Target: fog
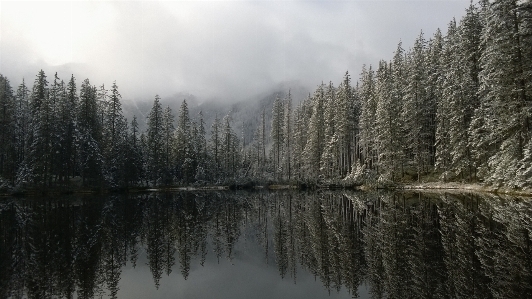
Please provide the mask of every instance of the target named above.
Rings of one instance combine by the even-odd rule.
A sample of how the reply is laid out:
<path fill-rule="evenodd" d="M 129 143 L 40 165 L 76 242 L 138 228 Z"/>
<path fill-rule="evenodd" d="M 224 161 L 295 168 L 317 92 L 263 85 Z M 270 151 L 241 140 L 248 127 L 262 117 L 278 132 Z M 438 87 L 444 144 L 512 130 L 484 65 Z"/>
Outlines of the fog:
<path fill-rule="evenodd" d="M 14 86 L 19 85 L 23 77 L 31 86 L 38 71 L 43 68 L 51 82 L 55 72 L 66 81 L 73 73 L 79 86 L 84 78 L 89 78 L 92 84 L 110 86 L 115 79 L 124 99 L 152 100 L 157 93 L 164 99 L 178 93 L 189 93 L 200 99 L 213 99 L 221 101 L 244 100 L 266 92 L 284 82 L 294 82 L 313 90 L 321 81 L 339 83 L 347 70 L 356 81 L 363 65 L 377 64 L 380 59 L 391 59 L 399 41 L 403 41 L 403 48 L 409 49 L 422 30 L 428 40 L 439 27 L 444 33 L 451 18 L 461 19 L 470 0 L 444 1 L 420 1 L 258 1 L 88 2 L 0 2 L 0 73 L 8 77 Z"/>

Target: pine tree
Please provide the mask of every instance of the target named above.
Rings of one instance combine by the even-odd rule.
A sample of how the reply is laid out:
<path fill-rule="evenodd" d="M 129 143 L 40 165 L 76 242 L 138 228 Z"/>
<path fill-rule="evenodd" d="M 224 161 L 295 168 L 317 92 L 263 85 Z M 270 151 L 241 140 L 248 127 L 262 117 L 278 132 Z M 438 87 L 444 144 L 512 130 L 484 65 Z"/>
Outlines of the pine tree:
<path fill-rule="evenodd" d="M 105 170 L 106 180 L 113 187 L 119 186 L 124 183 L 123 173 L 120 170 L 122 164 L 123 166 L 125 159 L 124 151 L 123 151 L 127 135 L 127 122 L 122 113 L 121 100 L 121 96 L 118 90 L 118 87 L 114 81 L 108 99 L 108 109 L 106 113 L 104 130 L 103 135 L 103 155 L 105 163 Z M 96 88 L 94 87 L 91 92 L 96 95 Z"/>
<path fill-rule="evenodd" d="M 272 140 L 271 155 L 270 153 L 274 176 L 277 179 L 279 179 L 281 171 L 281 157 L 283 149 L 284 143 L 283 145 L 284 138 L 283 134 L 284 120 L 284 105 L 282 101 L 278 95 L 273 103 L 272 114 L 272 120 L 271 131 L 270 135 Z"/>
<path fill-rule="evenodd" d="M 15 98 L 15 116 L 16 114 L 15 123 L 15 148 L 17 152 L 15 161 L 17 169 L 17 176 L 20 169 L 24 164 L 24 160 L 26 159 L 28 148 L 28 140 L 30 131 L 30 123 L 31 119 L 30 112 L 30 101 L 29 103 L 30 96 L 30 92 L 23 79 L 22 83 L 18 87 Z"/>
<path fill-rule="evenodd" d="M 10 185 L 14 185 L 16 174 L 16 156 L 17 154 L 15 145 L 16 121 L 15 99 L 12 88 L 7 78 L 1 75 L 0 76 L 0 188 L 2 188 L 4 178 Z"/>
<path fill-rule="evenodd" d="M 124 178 L 126 186 L 133 185 L 138 185 L 142 177 L 143 167 L 143 159 L 139 133 L 138 124 L 136 116 L 134 116 L 130 126 L 130 131 L 126 145 L 126 160 L 124 164 L 124 172 L 125 178 Z"/>
<path fill-rule="evenodd" d="M 378 154 L 378 163 L 381 170 L 381 179 L 386 182 L 395 180 L 398 176 L 399 143 L 398 136 L 400 133 L 397 123 L 400 110 L 399 104 L 393 96 L 393 90 L 392 63 L 388 64 L 384 61 L 380 61 L 376 76 L 377 81 L 375 93 L 377 102 L 375 119 L 376 147 Z"/>
<path fill-rule="evenodd" d="M 52 109 L 48 95 L 48 84 L 45 73 L 41 70 L 38 74 L 33 87 L 30 106 L 32 119 L 30 131 L 31 135 L 29 142 L 29 151 L 28 158 L 22 171 L 19 175 L 22 181 L 31 181 L 37 186 L 48 186 L 51 180 L 51 166 L 52 142 L 51 144 L 52 128 L 51 120 Z"/>
<path fill-rule="evenodd" d="M 441 94 L 441 81 L 443 70 L 440 62 L 443 48 L 443 38 L 440 30 L 438 28 L 433 38 L 429 42 L 426 52 L 426 81 L 425 85 L 426 93 L 426 100 L 422 107 L 423 109 L 424 127 L 422 139 L 424 143 L 423 148 L 427 155 L 425 163 L 425 171 L 431 171 L 435 163 L 435 151 L 436 119 L 436 114 L 438 103 L 441 102 L 442 95 Z M 467 138 L 463 141 L 467 144 Z"/>
<path fill-rule="evenodd" d="M 426 57 L 425 53 L 426 47 L 425 41 L 422 32 L 415 42 L 414 48 L 408 53 L 406 67 L 406 79 L 403 105 L 402 110 L 402 119 L 403 129 L 405 133 L 406 158 L 411 161 L 413 169 L 416 170 L 417 180 L 419 180 L 426 167 L 429 163 L 429 153 L 426 146 L 430 128 L 428 124 L 428 113 L 430 110 L 423 105 L 430 105 L 427 101 L 427 93 L 425 88 L 426 80 L 426 65 L 425 61 Z"/>
<path fill-rule="evenodd" d="M 99 118 L 99 114 L 97 100 L 94 87 L 90 83 L 89 79 L 85 79 L 82 83 L 80 90 L 79 101 L 79 105 L 77 111 L 77 122 L 78 130 L 76 136 L 77 167 L 85 185 L 92 186 L 97 186 L 101 184 L 102 180 L 102 168 L 104 164 L 102 148 L 102 127 Z"/>
<path fill-rule="evenodd" d="M 479 12 L 472 4 L 468 9 L 466 15 L 461 21 L 457 32 L 458 36 L 458 46 L 456 50 L 457 53 L 455 61 L 456 65 L 452 69 L 451 76 L 455 78 L 454 84 L 459 87 L 457 93 L 451 102 L 451 107 L 452 113 L 450 131 L 450 142 L 452 161 L 452 166 L 454 173 L 462 178 L 467 175 L 471 178 L 474 171 L 473 168 L 472 151 L 468 129 L 470 126 L 475 107 L 479 106 L 477 94 L 479 86 L 479 78 L 480 38 L 482 27 Z"/>
<path fill-rule="evenodd" d="M 401 178 L 404 174 L 405 170 L 407 149 L 405 125 L 403 124 L 402 113 L 402 107 L 404 99 L 405 84 L 406 80 L 406 55 L 402 46 L 402 42 L 399 42 L 391 63 L 392 65 L 391 75 L 392 79 L 392 89 L 391 93 L 392 101 L 395 105 L 395 108 L 397 112 L 395 122 L 397 129 L 397 133 L 396 137 L 398 144 L 396 154 L 398 166 L 400 168 Z"/>
<path fill-rule="evenodd" d="M 189 182 L 195 177 L 195 167 L 192 155 L 192 142 L 191 120 L 189 114 L 188 106 L 185 99 L 181 105 L 178 115 L 177 127 L 175 133 L 175 156 L 179 177 L 183 179 L 185 182 Z"/>
<path fill-rule="evenodd" d="M 336 90 L 330 81 L 326 94 L 326 100 L 324 104 L 324 140 L 325 144 L 320 163 L 320 173 L 326 178 L 335 178 L 338 171 L 339 146 L 338 141 L 338 132 L 336 132 L 337 126 L 336 114 L 340 112 L 340 107 L 338 107 L 336 97 Z"/>
<path fill-rule="evenodd" d="M 230 113 L 224 117 L 223 122 L 223 126 L 221 138 L 221 152 L 222 172 L 225 174 L 226 178 L 231 177 L 235 180 L 237 171 L 239 158 L 238 152 L 239 144 L 238 136 L 236 134 L 232 129 L 231 125 L 232 119 Z"/>
<path fill-rule="evenodd" d="M 59 80 L 57 73 L 55 73 L 54 80 L 49 90 L 49 97 L 51 113 L 51 117 L 50 121 L 51 125 L 51 151 L 50 160 L 51 173 L 56 181 L 64 178 L 64 169 L 66 169 L 63 158 L 63 150 L 64 144 L 61 142 L 64 136 L 63 132 L 64 126 L 60 123 L 61 119 L 59 118 L 61 105 L 66 99 L 66 89 L 63 81 Z"/>
<path fill-rule="evenodd" d="M 337 90 L 336 101 L 337 111 L 335 127 L 335 133 L 338 137 L 338 144 L 340 152 L 338 157 L 339 161 L 339 171 L 340 176 L 344 177 L 351 172 L 351 168 L 355 152 L 354 148 L 355 144 L 356 135 L 358 135 L 357 128 L 359 120 L 360 109 L 356 107 L 354 90 L 351 84 L 351 79 L 349 73 L 346 71 L 342 82 Z"/>
<path fill-rule="evenodd" d="M 283 138 L 284 138 L 283 144 L 284 144 L 282 155 L 282 162 L 281 167 L 283 170 L 283 176 L 290 181 L 292 177 L 292 153 L 293 149 L 292 114 L 292 100 L 290 90 L 284 102 Z"/>
<path fill-rule="evenodd" d="M 163 111 L 159 96 L 156 94 L 152 108 L 148 116 L 146 138 L 146 170 L 148 179 L 151 180 L 153 185 L 156 185 L 158 180 L 162 177 L 162 172 L 165 165 L 164 150 L 164 141 L 163 118 Z"/>
<path fill-rule="evenodd" d="M 449 24 L 442 51 L 441 62 L 443 73 L 440 78 L 441 94 L 442 98 L 438 103 L 436 117 L 437 124 L 436 135 L 436 160 L 435 165 L 437 170 L 444 171 L 441 177 L 444 181 L 448 177 L 452 168 L 452 153 L 453 147 L 450 141 L 452 113 L 461 113 L 453 108 L 453 103 L 458 93 L 457 75 L 460 70 L 457 63 L 458 41 L 458 34 L 455 20 L 453 19 Z"/>
<path fill-rule="evenodd" d="M 302 179 L 304 174 L 303 171 L 303 154 L 307 141 L 306 137 L 307 137 L 306 125 L 307 123 L 304 117 L 305 113 L 304 111 L 306 104 L 307 100 L 303 101 L 303 103 L 300 103 L 296 109 L 294 115 L 294 126 L 293 159 L 292 163 L 294 171 L 294 175 L 298 180 Z"/>
<path fill-rule="evenodd" d="M 366 70 L 364 65 L 361 76 L 362 83 L 359 90 L 359 95 L 362 105 L 360 120 L 360 134 L 363 151 L 363 156 L 364 164 L 368 169 L 373 169 L 377 166 L 375 162 L 376 162 L 378 154 L 376 150 L 374 129 L 376 120 L 375 118 L 377 106 L 375 95 L 375 75 L 370 65 L 369 70 Z"/>
<path fill-rule="evenodd" d="M 217 115 L 216 115 L 215 119 L 211 126 L 211 134 L 209 142 L 210 154 L 213 161 L 213 165 L 211 167 L 213 173 L 211 179 L 216 180 L 222 175 L 219 173 L 221 166 L 221 142 L 220 138 L 221 132 L 221 124 L 219 119 Z"/>
<path fill-rule="evenodd" d="M 198 115 L 199 118 L 198 123 L 198 131 L 195 140 L 195 147 L 197 155 L 197 168 L 195 178 L 198 181 L 205 181 L 207 178 L 208 158 L 205 124 L 202 111 L 200 111 Z"/>
<path fill-rule="evenodd" d="M 78 98 L 75 80 L 73 74 L 66 87 L 66 93 L 60 104 L 59 111 L 61 135 L 60 137 L 61 149 L 61 159 L 63 162 L 63 170 L 62 175 L 67 179 L 75 175 L 76 153 L 75 149 L 76 145 L 75 134 L 79 130 L 76 119 L 76 112 L 78 108 Z"/>
<path fill-rule="evenodd" d="M 175 129 L 174 124 L 174 117 L 171 109 L 168 105 L 168 107 L 164 109 L 162 117 L 162 123 L 163 145 L 163 155 L 164 167 L 163 174 L 164 172 L 163 180 L 165 184 L 170 184 L 172 180 L 173 175 L 174 163 L 173 146 L 175 142 L 174 139 L 174 133 Z"/>
<path fill-rule="evenodd" d="M 307 141 L 303 154 L 304 158 L 304 165 L 305 177 L 315 180 L 318 179 L 320 171 L 320 165 L 321 157 L 323 153 L 325 144 L 324 139 L 324 130 L 325 126 L 324 115 L 325 87 L 323 83 L 322 83 L 315 92 L 312 98 L 312 115 L 308 126 Z"/>

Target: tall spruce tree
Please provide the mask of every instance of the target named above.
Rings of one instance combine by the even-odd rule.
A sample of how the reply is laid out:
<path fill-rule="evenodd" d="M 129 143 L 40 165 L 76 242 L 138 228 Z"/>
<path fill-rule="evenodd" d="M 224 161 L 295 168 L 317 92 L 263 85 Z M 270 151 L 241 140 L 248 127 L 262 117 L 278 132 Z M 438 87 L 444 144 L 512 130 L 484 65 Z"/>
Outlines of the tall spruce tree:
<path fill-rule="evenodd" d="M 76 142 L 75 137 L 78 130 L 78 123 L 76 119 L 76 112 L 78 108 L 78 100 L 77 89 L 74 76 L 72 75 L 66 86 L 65 96 L 63 97 L 59 107 L 60 139 L 60 145 L 61 151 L 60 158 L 63 163 L 63 169 L 61 174 L 65 180 L 76 175 L 76 167 L 75 169 L 76 161 Z"/>
<path fill-rule="evenodd" d="M 174 159 L 174 149 L 173 147 L 175 142 L 174 139 L 175 128 L 174 125 L 174 116 L 170 107 L 169 106 L 164 109 L 162 116 L 162 123 L 163 145 L 163 159 L 164 163 L 163 174 L 163 180 L 165 184 L 169 184 L 172 182 L 174 171 L 175 166 Z"/>
<path fill-rule="evenodd" d="M 50 104 L 48 93 L 48 82 L 45 73 L 41 70 L 38 74 L 33 87 L 31 99 L 31 114 L 32 118 L 31 127 L 31 136 L 29 142 L 29 153 L 22 173 L 20 173 L 20 178 L 25 182 L 31 181 L 37 186 L 43 187 L 48 186 L 51 180 L 51 163 L 52 145 L 51 141 L 52 131 L 52 125 L 51 121 L 52 108 Z"/>
<path fill-rule="evenodd" d="M 283 130 L 284 124 L 284 104 L 278 95 L 277 96 L 273 104 L 272 113 L 272 117 L 271 132 L 270 134 L 272 142 L 270 155 L 274 177 L 278 180 L 282 171 L 281 165 L 283 148 L 284 144 L 284 134 Z"/>
<path fill-rule="evenodd" d="M 359 90 L 359 95 L 362 105 L 360 120 L 360 137 L 363 149 L 363 159 L 365 167 L 372 169 L 376 168 L 376 163 L 378 155 L 375 142 L 376 138 L 374 130 L 375 126 L 375 118 L 377 106 L 375 90 L 375 74 L 371 67 L 371 65 L 367 71 L 364 65 L 361 76 L 361 84 Z"/>
<path fill-rule="evenodd" d="M 378 163 L 381 170 L 381 179 L 386 182 L 395 180 L 398 176 L 398 159 L 399 139 L 397 138 L 400 133 L 397 123 L 400 110 L 397 102 L 392 95 L 393 90 L 392 63 L 388 64 L 384 61 L 380 61 L 376 76 L 377 78 L 375 94 L 377 104 L 376 106 L 375 125 L 376 145 L 376 149 L 378 153 Z"/>
<path fill-rule="evenodd" d="M 13 185 L 15 182 L 17 165 L 16 164 L 16 159 L 17 153 L 15 141 L 16 127 L 16 103 L 12 88 L 8 79 L 0 74 L 0 189 L 4 183 L 4 179 L 9 185 Z"/>
<path fill-rule="evenodd" d="M 102 149 L 102 129 L 103 127 L 99 121 L 99 114 L 97 100 L 94 87 L 90 83 L 89 79 L 85 79 L 82 83 L 80 88 L 79 103 L 77 111 L 77 120 L 78 130 L 76 135 L 77 167 L 84 184 L 90 186 L 100 186 L 103 180 L 102 173 L 102 168 L 104 164 Z"/>
<path fill-rule="evenodd" d="M 310 179 L 317 180 L 320 172 L 320 163 L 324 148 L 324 131 L 325 125 L 324 115 L 325 87 L 323 83 L 319 85 L 312 98 L 312 112 L 308 126 L 307 136 L 307 142 L 303 153 L 304 159 L 304 165 L 305 176 Z"/>
<path fill-rule="evenodd" d="M 118 87 L 115 80 L 112 85 L 108 99 L 108 102 L 105 120 L 105 126 L 103 132 L 103 155 L 105 163 L 105 172 L 106 180 L 111 186 L 116 187 L 121 185 L 124 183 L 123 172 L 121 172 L 121 168 L 125 160 L 125 154 L 123 150 L 124 149 L 127 136 L 127 122 L 123 115 L 121 103 L 121 96 L 118 90 Z M 96 95 L 96 88 L 93 87 L 92 92 Z"/>
<path fill-rule="evenodd" d="M 156 94 L 153 105 L 147 119 L 146 146 L 146 164 L 147 178 L 151 181 L 153 185 L 156 185 L 158 180 L 162 177 L 163 169 L 165 165 L 164 150 L 164 142 L 163 119 L 163 111 L 159 96 Z"/>
<path fill-rule="evenodd" d="M 293 134 L 292 130 L 293 126 L 292 113 L 292 99 L 290 89 L 284 101 L 283 137 L 284 139 L 283 143 L 284 145 L 282 155 L 282 162 L 281 167 L 283 171 L 283 177 L 291 181 L 292 175 L 292 162 L 293 140 Z"/>
<path fill-rule="evenodd" d="M 217 180 L 221 176 L 220 172 L 221 164 L 221 142 L 220 138 L 221 134 L 221 124 L 219 119 L 217 115 L 216 115 L 214 120 L 211 126 L 211 134 L 209 142 L 210 153 L 213 164 L 211 167 L 212 174 L 210 179 Z"/>
<path fill-rule="evenodd" d="M 332 178 L 337 176 L 338 172 L 339 149 L 338 136 L 336 131 L 337 127 L 336 113 L 340 112 L 340 108 L 337 104 L 336 93 L 334 86 L 330 81 L 326 93 L 326 99 L 324 105 L 324 142 L 325 144 L 320 163 L 320 173 L 326 178 Z"/>
<path fill-rule="evenodd" d="M 405 91 L 403 99 L 402 116 L 403 129 L 405 133 L 406 157 L 411 163 L 411 166 L 416 174 L 416 179 L 419 180 L 426 167 L 429 162 L 429 152 L 426 146 L 428 143 L 427 139 L 430 128 L 428 124 L 428 112 L 431 111 L 424 106 L 431 104 L 427 102 L 426 79 L 426 43 L 422 32 L 416 40 L 414 46 L 407 55 Z"/>
<path fill-rule="evenodd" d="M 205 124 L 202 110 L 198 114 L 198 130 L 195 140 L 195 150 L 197 157 L 197 168 L 195 178 L 198 181 L 205 181 L 207 178 L 207 168 L 209 167 L 208 162 L 208 156 Z"/>
<path fill-rule="evenodd" d="M 177 126 L 175 133 L 175 156 L 178 173 L 178 178 L 182 179 L 185 182 L 190 182 L 195 177 L 195 164 L 193 160 L 192 145 L 192 125 L 186 100 L 184 100 L 181 105 L 178 114 Z"/>
<path fill-rule="evenodd" d="M 436 169 L 442 172 L 441 178 L 445 180 L 452 175 L 452 155 L 453 147 L 451 143 L 451 130 L 453 113 L 461 113 L 453 108 L 455 102 L 458 97 L 458 87 L 460 86 L 457 82 L 457 75 L 460 71 L 458 63 L 458 56 L 457 54 L 459 43 L 456 22 L 454 18 L 449 24 L 442 51 L 441 64 L 443 71 L 440 78 L 441 94 L 442 97 L 437 106 L 436 119 L 437 123 L 436 136 L 436 158 L 435 165 Z"/>
<path fill-rule="evenodd" d="M 351 84 L 351 79 L 349 73 L 346 71 L 342 82 L 337 89 L 336 102 L 337 109 L 336 113 L 335 133 L 338 137 L 339 155 L 339 166 L 340 176 L 344 177 L 351 172 L 351 167 L 353 163 L 354 153 L 355 137 L 358 133 L 357 130 L 359 118 L 360 110 L 356 107 L 354 90 Z"/>
<path fill-rule="evenodd" d="M 24 78 L 17 89 L 15 99 L 15 134 L 14 138 L 15 146 L 17 152 L 15 161 L 17 170 L 16 171 L 18 176 L 19 171 L 24 164 L 24 160 L 26 159 L 28 148 L 28 140 L 30 132 L 30 124 L 31 120 L 30 109 L 30 91 L 26 85 Z"/>

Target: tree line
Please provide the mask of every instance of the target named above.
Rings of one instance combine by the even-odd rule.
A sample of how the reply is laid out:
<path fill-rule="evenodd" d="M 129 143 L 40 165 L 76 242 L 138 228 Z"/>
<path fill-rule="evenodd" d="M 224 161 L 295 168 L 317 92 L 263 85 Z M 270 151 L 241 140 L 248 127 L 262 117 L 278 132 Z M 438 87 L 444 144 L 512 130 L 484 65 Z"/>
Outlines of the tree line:
<path fill-rule="evenodd" d="M 479 181 L 500 186 L 525 187 L 532 184 L 531 104 L 532 100 L 532 2 L 512 0 L 481 1 L 469 7 L 460 22 L 452 20 L 444 36 L 439 29 L 428 41 L 421 32 L 411 49 L 405 51 L 400 42 L 391 61 L 381 60 L 377 68 L 364 66 L 358 82 L 353 84 L 347 71 L 340 85 L 321 83 L 312 95 L 294 105 L 290 93 L 274 101 L 269 120 L 264 110 L 257 116 L 258 124 L 253 140 L 248 142 L 234 130 L 231 113 L 222 118 L 217 116 L 208 131 L 202 114 L 191 116 L 186 101 L 182 103 L 176 120 L 170 108 L 163 108 L 157 95 L 147 119 L 147 129 L 141 133 L 135 116 L 130 122 L 123 117 L 117 83 L 108 88 L 93 86 L 86 78 L 78 91 L 74 76 L 66 83 L 55 75 L 51 84 L 43 71 L 39 72 L 31 89 L 24 82 L 14 91 L 6 77 L 0 76 L 0 179 L 4 188 L 25 185 L 44 187 L 78 184 L 93 187 L 159 186 L 176 184 L 240 182 L 257 180 L 275 182 L 332 182 L 380 184 L 422 180 L 430 176 L 442 180 Z"/>

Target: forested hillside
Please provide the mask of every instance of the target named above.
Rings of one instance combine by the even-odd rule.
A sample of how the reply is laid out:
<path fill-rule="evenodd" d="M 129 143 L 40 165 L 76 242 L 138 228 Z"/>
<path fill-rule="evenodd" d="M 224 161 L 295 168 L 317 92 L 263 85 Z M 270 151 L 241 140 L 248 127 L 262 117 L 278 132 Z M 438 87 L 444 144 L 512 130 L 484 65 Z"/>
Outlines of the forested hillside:
<path fill-rule="evenodd" d="M 443 181 L 474 181 L 500 186 L 524 188 L 532 186 L 532 2 L 528 0 L 482 1 L 470 6 L 461 21 L 450 21 L 445 35 L 438 31 L 428 39 L 422 32 L 408 51 L 399 43 L 392 59 L 381 61 L 378 66 L 363 66 L 358 82 L 353 82 L 347 71 L 342 82 L 322 84 L 303 101 L 294 101 L 289 90 L 275 99 L 272 106 L 254 110 L 257 122 L 252 125 L 233 123 L 234 109 L 225 114 L 216 114 L 211 126 L 206 125 L 204 113 L 192 113 L 184 100 L 177 111 L 163 105 L 157 95 L 146 119 L 146 130 L 139 130 L 137 117 L 126 120 L 122 111 L 120 94 L 116 83 L 110 87 L 93 85 L 87 78 L 79 86 L 74 76 L 63 82 L 56 73 L 51 79 L 41 70 L 31 87 L 25 81 L 14 89 L 6 77 L 0 77 L 0 178 L 2 189 L 66 187 L 106 188 L 187 184 L 216 184 L 254 182 L 293 182 L 387 185 L 436 177 Z"/>

